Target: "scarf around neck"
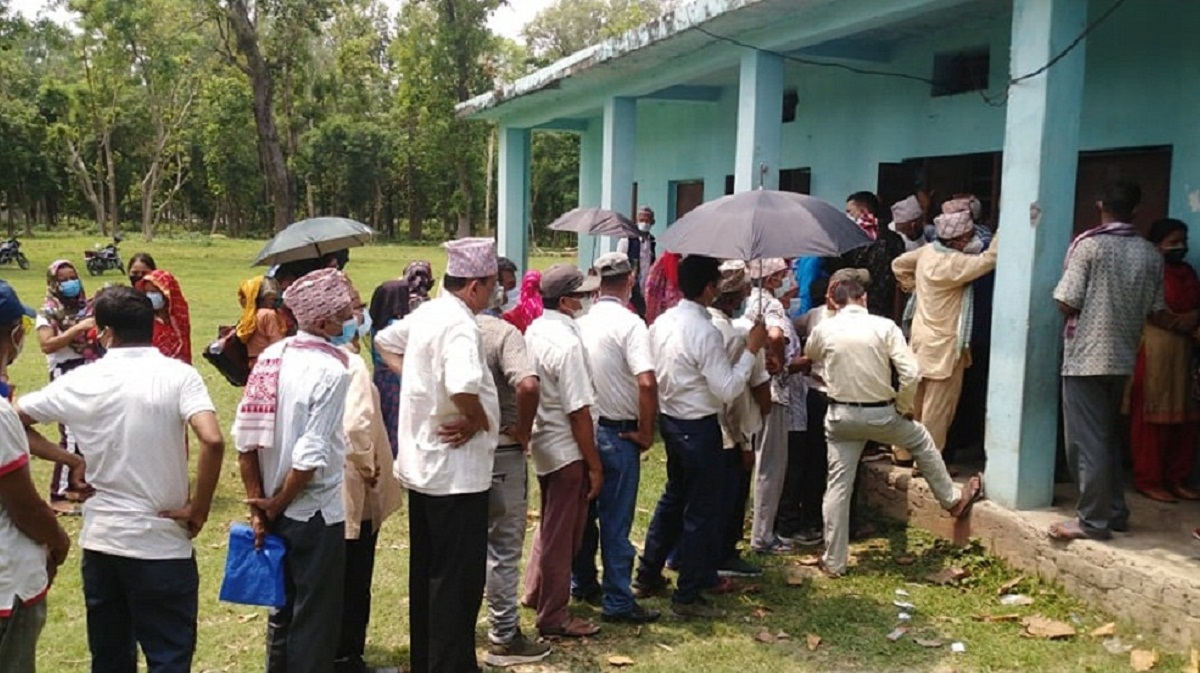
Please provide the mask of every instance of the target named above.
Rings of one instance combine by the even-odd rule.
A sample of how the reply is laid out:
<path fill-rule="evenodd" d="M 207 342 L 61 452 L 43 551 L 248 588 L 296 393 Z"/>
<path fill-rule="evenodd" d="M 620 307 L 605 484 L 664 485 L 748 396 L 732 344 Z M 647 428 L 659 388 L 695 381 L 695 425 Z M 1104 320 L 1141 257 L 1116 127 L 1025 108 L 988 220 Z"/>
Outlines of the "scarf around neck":
<path fill-rule="evenodd" d="M 1083 232 L 1073 239 L 1065 256 L 1063 266 L 1065 271 L 1076 248 L 1083 241 L 1089 238 L 1102 235 L 1110 235 L 1122 237 L 1132 237 L 1140 235 L 1132 224 L 1120 222 L 1113 222 L 1097 226 Z M 1078 314 L 1067 317 L 1063 332 L 1064 338 L 1074 338 L 1078 323 Z"/>

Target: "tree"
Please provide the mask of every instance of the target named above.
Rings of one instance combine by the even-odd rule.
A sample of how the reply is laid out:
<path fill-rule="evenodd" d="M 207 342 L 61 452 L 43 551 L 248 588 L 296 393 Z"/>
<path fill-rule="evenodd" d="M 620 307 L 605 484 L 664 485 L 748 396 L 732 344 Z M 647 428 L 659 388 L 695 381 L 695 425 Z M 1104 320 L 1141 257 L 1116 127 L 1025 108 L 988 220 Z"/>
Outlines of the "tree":
<path fill-rule="evenodd" d="M 674 0 L 559 0 L 542 11 L 521 31 L 528 47 L 540 65 L 545 65 L 609 38 L 615 37 L 660 15 L 675 5 Z"/>

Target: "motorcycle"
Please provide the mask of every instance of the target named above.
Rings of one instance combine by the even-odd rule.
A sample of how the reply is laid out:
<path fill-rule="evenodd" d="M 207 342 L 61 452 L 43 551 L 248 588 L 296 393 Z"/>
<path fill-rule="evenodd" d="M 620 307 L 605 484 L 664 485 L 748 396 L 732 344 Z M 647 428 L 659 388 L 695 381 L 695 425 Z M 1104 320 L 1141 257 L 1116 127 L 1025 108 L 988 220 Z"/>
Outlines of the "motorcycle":
<path fill-rule="evenodd" d="M 16 262 L 20 269 L 25 270 L 29 269 L 30 264 L 28 259 L 24 253 L 20 251 L 20 242 L 14 237 L 0 244 L 0 264 L 7 264 L 12 262 Z"/>
<path fill-rule="evenodd" d="M 95 276 L 101 275 L 107 270 L 115 269 L 124 274 L 125 268 L 119 256 L 118 245 L 122 240 L 119 233 L 113 236 L 113 242 L 102 248 L 97 243 L 95 250 L 84 251 L 85 263 L 89 274 Z"/>

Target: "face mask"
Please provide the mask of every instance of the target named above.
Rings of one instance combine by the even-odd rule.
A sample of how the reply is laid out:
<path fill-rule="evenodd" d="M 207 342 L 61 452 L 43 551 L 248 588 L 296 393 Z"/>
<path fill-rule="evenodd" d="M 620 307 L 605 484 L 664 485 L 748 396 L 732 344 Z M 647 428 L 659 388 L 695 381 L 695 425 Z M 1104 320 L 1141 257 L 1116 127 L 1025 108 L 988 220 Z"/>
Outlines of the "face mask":
<path fill-rule="evenodd" d="M 978 254 L 982 253 L 984 248 L 983 241 L 976 235 L 962 250 L 963 253 L 968 254 Z"/>
<path fill-rule="evenodd" d="M 134 276 L 132 275 L 128 277 L 130 282 L 130 286 L 135 286 L 141 280 L 142 276 Z"/>
<path fill-rule="evenodd" d="M 790 273 L 785 276 L 780 286 L 774 290 L 774 296 L 777 298 L 781 298 L 785 296 L 796 288 L 796 281 L 794 276 Z"/>
<path fill-rule="evenodd" d="M 1165 261 L 1169 264 L 1182 264 L 1189 250 L 1188 246 L 1179 246 L 1181 247 L 1168 248 L 1163 251 Z"/>
<path fill-rule="evenodd" d="M 59 282 L 59 291 L 65 298 L 74 298 L 79 296 L 82 291 L 82 285 L 80 279 L 74 279 L 70 280 Z"/>
<path fill-rule="evenodd" d="M 329 340 L 333 345 L 338 346 L 344 345 L 348 343 L 356 336 L 358 329 L 358 322 L 356 318 L 352 317 L 343 322 L 342 330 L 340 334 L 330 337 Z"/>
<path fill-rule="evenodd" d="M 163 309 L 165 305 L 165 299 L 163 294 L 158 292 L 150 292 L 145 295 L 150 299 L 153 309 L 156 311 Z"/>
<path fill-rule="evenodd" d="M 363 320 L 357 329 L 359 336 L 365 338 L 370 335 L 373 327 L 373 322 L 370 313 L 364 311 L 363 316 Z"/>
<path fill-rule="evenodd" d="M 649 231 L 652 227 L 652 223 L 645 221 L 638 221 L 637 225 L 640 231 L 645 232 Z"/>
<path fill-rule="evenodd" d="M 500 309 L 505 303 L 507 299 L 507 294 L 502 285 L 501 286 L 498 282 L 489 300 L 488 308 L 494 310 Z"/>

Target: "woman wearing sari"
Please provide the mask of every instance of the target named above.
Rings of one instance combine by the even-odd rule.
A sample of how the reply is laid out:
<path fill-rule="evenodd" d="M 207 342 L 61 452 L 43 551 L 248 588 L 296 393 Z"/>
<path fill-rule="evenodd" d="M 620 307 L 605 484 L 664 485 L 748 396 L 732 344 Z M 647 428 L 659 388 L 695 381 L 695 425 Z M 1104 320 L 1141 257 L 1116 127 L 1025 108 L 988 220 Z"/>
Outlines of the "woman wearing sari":
<path fill-rule="evenodd" d="M 1193 396 L 1193 341 L 1189 337 L 1146 323 L 1130 389 L 1131 433 L 1135 488 L 1146 497 L 1161 502 L 1175 502 L 1179 499 L 1200 501 L 1200 494 L 1183 485 L 1191 470 L 1200 411 Z M 1165 219 L 1153 223 L 1147 238 L 1164 254 L 1164 297 L 1167 308 L 1181 320 L 1194 325 L 1200 312 L 1200 282 L 1195 271 L 1184 259 L 1187 252 L 1187 224 L 1175 219 Z"/>
<path fill-rule="evenodd" d="M 155 315 L 152 343 L 164 356 L 181 361 L 190 365 L 192 360 L 189 307 L 177 279 L 168 271 L 155 269 L 148 272 L 137 283 L 137 289 L 144 293 L 151 301 Z"/>
<path fill-rule="evenodd" d="M 372 296 L 368 312 L 371 341 L 371 352 L 373 368 L 373 380 L 379 391 L 382 415 L 393 459 L 398 455 L 398 441 L 399 401 L 401 382 L 401 377 L 389 369 L 378 354 L 373 345 L 373 339 L 378 332 L 395 322 L 405 317 L 410 311 L 412 299 L 408 283 L 403 280 L 391 280 L 383 283 L 376 288 Z"/>
<path fill-rule="evenodd" d="M 645 283 L 644 294 L 646 305 L 646 323 L 651 326 L 659 315 L 678 304 L 683 297 L 678 285 L 678 265 L 683 256 L 675 253 L 667 253 L 660 256 L 658 260 L 650 267 Z"/>
<path fill-rule="evenodd" d="M 529 270 L 523 277 L 519 296 L 516 306 L 503 314 L 502 318 L 514 326 L 523 334 L 531 323 L 542 315 L 544 308 L 540 291 L 541 272 L 534 270 Z"/>
<path fill-rule="evenodd" d="M 288 336 L 290 329 L 287 319 L 279 307 L 280 285 L 274 278 L 265 276 L 257 276 L 242 282 L 238 290 L 238 301 L 242 311 L 236 329 L 236 337 L 246 345 L 249 365 L 252 369 L 258 357 L 266 348 Z"/>
<path fill-rule="evenodd" d="M 45 302 L 36 319 L 35 326 L 41 351 L 46 355 L 51 382 L 74 369 L 98 358 L 103 353 L 95 337 L 95 322 L 91 315 L 91 308 L 74 265 L 69 260 L 61 259 L 50 264 L 47 273 L 47 292 Z M 51 481 L 50 498 L 52 508 L 63 514 L 78 514 L 78 507 L 69 500 L 71 495 L 68 470 L 60 464 L 56 464 Z M 74 436 L 66 426 L 59 425 L 60 438 L 59 445 L 63 450 L 80 454 Z"/>

